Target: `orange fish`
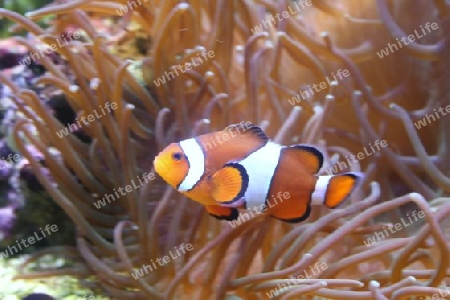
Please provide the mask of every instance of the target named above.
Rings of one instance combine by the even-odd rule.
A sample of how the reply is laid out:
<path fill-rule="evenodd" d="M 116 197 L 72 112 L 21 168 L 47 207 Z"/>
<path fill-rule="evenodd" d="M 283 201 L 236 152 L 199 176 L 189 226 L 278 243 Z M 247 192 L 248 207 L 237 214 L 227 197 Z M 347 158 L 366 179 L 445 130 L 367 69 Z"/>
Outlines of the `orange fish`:
<path fill-rule="evenodd" d="M 318 149 L 309 145 L 282 146 L 270 140 L 262 130 L 249 122 L 242 123 L 229 126 L 221 131 L 210 133 L 169 145 L 154 159 L 155 171 L 169 184 L 187 197 L 204 205 L 209 214 L 219 219 L 231 221 L 236 220 L 239 214 L 238 209 L 260 209 L 273 217 L 287 222 L 296 223 L 305 220 L 310 214 L 310 206 L 320 204 L 330 208 L 336 208 L 348 197 L 363 177 L 363 173 L 345 173 L 337 175 L 316 176 L 323 164 L 323 155 Z"/>

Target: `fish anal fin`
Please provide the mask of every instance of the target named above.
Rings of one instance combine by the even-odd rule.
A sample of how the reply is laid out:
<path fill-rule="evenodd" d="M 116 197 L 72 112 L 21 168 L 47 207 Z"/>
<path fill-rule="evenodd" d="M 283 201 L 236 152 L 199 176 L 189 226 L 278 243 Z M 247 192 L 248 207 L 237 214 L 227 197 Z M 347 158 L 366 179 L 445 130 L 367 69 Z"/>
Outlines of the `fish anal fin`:
<path fill-rule="evenodd" d="M 292 198 L 292 203 L 300 203 L 297 205 L 294 204 L 289 207 L 289 209 L 278 209 L 274 211 L 270 211 L 270 216 L 285 222 L 292 223 L 298 223 L 302 222 L 307 219 L 310 215 L 311 211 L 311 206 L 308 204 L 299 204 L 303 202 L 293 200 Z"/>
<path fill-rule="evenodd" d="M 332 209 L 338 206 L 346 200 L 356 186 L 362 177 L 356 173 L 345 173 L 336 175 L 331 178 L 328 184 L 327 189 L 325 196 L 324 202 L 325 206 Z"/>
<path fill-rule="evenodd" d="M 322 153 L 316 148 L 312 146 L 308 145 L 297 144 L 297 145 L 288 146 L 283 148 L 282 153 L 284 155 L 290 160 L 294 160 L 302 164 L 306 171 L 311 174 L 317 174 L 322 167 L 324 158 Z"/>
<path fill-rule="evenodd" d="M 231 205 L 243 197 L 248 186 L 248 175 L 244 167 L 237 163 L 227 163 L 213 175 L 211 179 L 212 191 L 212 197 L 220 204 L 227 205 Z"/>
<path fill-rule="evenodd" d="M 220 220 L 232 221 L 237 219 L 239 215 L 239 211 L 235 208 L 231 208 L 225 207 L 218 205 L 206 205 L 205 208 L 207 210 L 208 214 Z"/>

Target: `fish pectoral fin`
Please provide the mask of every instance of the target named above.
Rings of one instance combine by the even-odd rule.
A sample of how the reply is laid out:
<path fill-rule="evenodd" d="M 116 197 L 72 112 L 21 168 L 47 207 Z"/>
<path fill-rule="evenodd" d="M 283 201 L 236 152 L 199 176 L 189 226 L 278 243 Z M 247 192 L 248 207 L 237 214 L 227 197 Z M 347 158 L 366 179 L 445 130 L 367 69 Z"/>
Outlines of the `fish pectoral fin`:
<path fill-rule="evenodd" d="M 293 159 L 301 163 L 310 174 L 314 174 L 318 173 L 322 166 L 324 158 L 322 153 L 316 148 L 312 146 L 307 145 L 297 144 L 298 145 L 287 146 L 283 148 L 283 154 L 289 157 L 293 157 Z"/>
<path fill-rule="evenodd" d="M 220 220 L 223 220 L 232 221 L 237 219 L 239 214 L 238 210 L 235 208 L 231 208 L 225 207 L 218 205 L 206 205 L 205 207 L 209 215 L 210 215 Z"/>
<path fill-rule="evenodd" d="M 212 187 L 212 196 L 219 204 L 224 205 L 230 205 L 238 201 L 243 197 L 248 186 L 248 175 L 244 167 L 238 163 L 227 163 L 213 175 L 211 179 Z"/>
<path fill-rule="evenodd" d="M 270 216 L 285 222 L 292 223 L 297 223 L 301 222 L 305 220 L 310 216 L 311 210 L 311 206 L 308 204 L 299 204 L 304 201 L 297 201 L 293 199 L 291 203 L 299 203 L 298 205 L 280 208 L 277 208 L 270 212 Z"/>
<path fill-rule="evenodd" d="M 345 201 L 351 193 L 362 178 L 362 174 L 354 172 L 352 173 L 349 172 L 333 176 L 330 180 L 328 184 L 326 193 L 324 201 L 325 206 L 332 209 L 335 208 Z"/>

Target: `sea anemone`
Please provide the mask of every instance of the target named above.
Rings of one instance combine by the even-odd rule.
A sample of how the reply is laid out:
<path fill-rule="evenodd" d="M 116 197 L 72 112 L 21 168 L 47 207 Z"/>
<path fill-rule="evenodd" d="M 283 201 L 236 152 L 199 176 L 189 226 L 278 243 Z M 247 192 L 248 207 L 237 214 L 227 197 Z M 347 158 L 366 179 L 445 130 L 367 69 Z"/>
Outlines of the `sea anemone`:
<path fill-rule="evenodd" d="M 63 67 L 43 56 L 40 63 L 48 70 L 36 83 L 55 87 L 63 96 L 80 120 L 113 103 L 118 107 L 86 125 L 74 125 L 89 139 L 83 140 L 72 131 L 63 136 L 59 135 L 65 127 L 46 106 L 42 95 L 16 86 L 3 75 L 0 80 L 12 90 L 12 99 L 25 118 L 18 120 L 13 135 L 20 152 L 29 160 L 40 182 L 76 225 L 77 249 L 87 264 L 68 270 L 46 270 L 21 276 L 31 277 L 69 273 L 84 276 L 95 274 L 104 290 L 120 299 L 220 299 L 233 295 L 242 299 L 259 299 L 264 296 L 292 299 L 301 295 L 334 299 L 404 299 L 408 297 L 441 294 L 448 278 L 449 252 L 448 220 L 450 191 L 448 133 L 449 118 L 435 111 L 450 104 L 447 83 L 449 52 L 443 50 L 448 32 L 448 4 L 444 1 L 364 1 L 219 1 L 92 1 L 81 0 L 45 7 L 26 15 L 33 20 L 55 14 L 53 26 L 45 30 L 21 15 L 0 9 L 0 16 L 7 17 L 49 45 L 55 44 L 68 27 L 83 31 L 83 40 L 73 40 L 55 50 L 66 62 Z M 314 206 L 311 218 L 298 225 L 288 225 L 263 215 L 252 216 L 238 225 L 219 221 L 208 216 L 200 205 L 181 196 L 157 178 L 103 205 L 98 200 L 148 173 L 153 175 L 152 158 L 170 142 L 216 130 L 243 120 L 260 125 L 275 141 L 285 144 L 302 143 L 315 144 L 327 154 L 322 173 L 360 169 L 367 174 L 363 189 L 343 208 L 331 211 Z M 146 33 L 145 56 L 133 65 L 141 66 L 141 76 L 132 73 L 127 55 L 117 49 L 121 37 L 99 34 L 92 22 L 103 16 L 116 16 L 124 11 L 128 7 L 121 26 L 113 26 L 114 32 L 135 23 Z M 183 244 L 192 244 L 192 249 L 164 264 L 155 265 L 155 261 L 171 254 Z M 43 165 L 26 149 L 28 144 L 34 145 L 45 157 Z M 417 30 L 423 33 L 419 40 L 402 44 L 401 39 Z M 367 150 L 366 157 L 349 164 L 348 156 Z M 436 23 L 438 27 L 424 34 L 421 25 Z M 24 39 L 17 38 L 33 52 L 38 50 Z M 385 141 L 387 147 L 371 148 L 376 141 Z M 188 63 L 193 67 L 178 74 L 179 67 Z M 55 159 L 49 148 L 56 149 L 63 159 Z M 211 51 L 215 56 L 199 60 L 205 51 Z M 338 70 L 349 75 L 334 77 Z M 425 120 L 423 129 L 415 125 Z"/>

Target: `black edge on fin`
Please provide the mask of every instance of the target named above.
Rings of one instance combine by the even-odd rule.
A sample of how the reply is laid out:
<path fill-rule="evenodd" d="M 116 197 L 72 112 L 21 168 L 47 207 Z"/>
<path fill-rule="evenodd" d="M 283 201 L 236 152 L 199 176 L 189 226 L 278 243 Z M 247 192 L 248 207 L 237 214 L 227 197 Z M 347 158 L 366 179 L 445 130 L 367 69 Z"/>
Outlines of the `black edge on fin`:
<path fill-rule="evenodd" d="M 245 168 L 240 164 L 236 162 L 228 162 L 230 163 L 226 163 L 223 167 L 231 167 L 237 169 L 240 174 L 242 182 L 241 190 L 239 192 L 232 200 L 228 201 L 220 202 L 220 204 L 225 204 L 225 205 L 234 203 L 244 197 L 246 191 L 248 187 L 249 177 L 247 172 Z"/>
<path fill-rule="evenodd" d="M 292 219 L 284 219 L 280 218 L 270 215 L 272 217 L 281 221 L 294 224 L 295 223 L 299 223 L 305 221 L 310 215 L 311 211 L 311 207 L 308 203 L 307 205 L 307 208 L 305 213 L 300 217 Z"/>
<path fill-rule="evenodd" d="M 300 149 L 310 153 L 314 155 L 318 158 L 319 162 L 318 168 L 313 173 L 313 174 L 317 174 L 319 172 L 323 165 L 324 159 L 324 157 L 321 151 L 315 147 L 310 145 L 304 144 L 298 144 L 294 145 L 288 146 L 284 149 L 291 149 L 289 148 Z"/>
<path fill-rule="evenodd" d="M 230 208 L 231 212 L 232 213 L 228 216 L 221 216 L 215 215 L 211 213 L 207 213 L 211 216 L 219 220 L 233 221 L 237 219 L 239 215 L 239 211 L 235 208 Z"/>

